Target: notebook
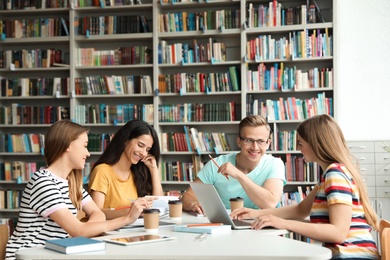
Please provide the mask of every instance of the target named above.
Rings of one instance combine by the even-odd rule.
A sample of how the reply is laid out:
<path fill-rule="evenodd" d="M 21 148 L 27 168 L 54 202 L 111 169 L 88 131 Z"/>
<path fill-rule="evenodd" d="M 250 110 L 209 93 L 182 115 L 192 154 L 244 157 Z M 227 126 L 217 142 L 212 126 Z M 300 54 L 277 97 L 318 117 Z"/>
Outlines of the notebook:
<path fill-rule="evenodd" d="M 213 184 L 195 183 L 190 183 L 191 188 L 192 188 L 204 211 L 208 220 L 212 223 L 222 223 L 226 225 L 231 225 L 232 229 L 249 229 L 251 226 L 251 220 L 232 220 L 229 215 L 226 209 L 215 188 Z"/>

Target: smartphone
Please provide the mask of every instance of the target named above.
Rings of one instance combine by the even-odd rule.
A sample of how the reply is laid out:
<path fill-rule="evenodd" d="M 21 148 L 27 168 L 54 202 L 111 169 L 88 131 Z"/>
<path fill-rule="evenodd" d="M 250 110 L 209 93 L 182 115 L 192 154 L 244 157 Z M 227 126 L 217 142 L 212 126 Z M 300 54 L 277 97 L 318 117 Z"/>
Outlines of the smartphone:
<path fill-rule="evenodd" d="M 160 235 L 148 234 L 143 235 L 129 236 L 128 236 L 109 238 L 103 240 L 110 243 L 113 243 L 123 245 L 135 245 L 144 244 L 148 243 L 155 242 L 167 241 L 176 239 L 176 237 L 172 237 Z"/>

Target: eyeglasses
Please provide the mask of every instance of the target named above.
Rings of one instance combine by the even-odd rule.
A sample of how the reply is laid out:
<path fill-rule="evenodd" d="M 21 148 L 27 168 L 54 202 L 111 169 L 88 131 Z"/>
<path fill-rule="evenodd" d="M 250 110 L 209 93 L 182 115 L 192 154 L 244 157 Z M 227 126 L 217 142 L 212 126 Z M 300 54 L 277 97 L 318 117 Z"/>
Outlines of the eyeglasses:
<path fill-rule="evenodd" d="M 256 144 L 260 147 L 263 147 L 267 145 L 268 144 L 268 140 L 264 140 L 260 139 L 256 140 L 249 138 L 245 138 L 239 137 L 244 143 L 245 145 L 250 146 L 254 145 L 254 143 L 258 143 Z"/>

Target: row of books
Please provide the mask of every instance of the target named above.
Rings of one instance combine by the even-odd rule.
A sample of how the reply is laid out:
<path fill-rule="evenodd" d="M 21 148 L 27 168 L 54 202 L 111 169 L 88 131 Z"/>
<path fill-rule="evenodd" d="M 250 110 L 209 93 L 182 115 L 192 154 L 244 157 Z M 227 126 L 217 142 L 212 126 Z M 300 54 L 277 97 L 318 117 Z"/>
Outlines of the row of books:
<path fill-rule="evenodd" d="M 253 91 L 260 90 L 298 90 L 318 88 L 333 88 L 333 68 L 318 68 L 316 67 L 308 69 L 307 71 L 303 71 L 295 66 L 291 67 L 285 66 L 283 62 L 279 63 L 275 63 L 272 65 L 267 65 L 263 63 L 258 64 L 257 70 L 253 69 L 254 70 L 249 69 L 247 72 L 247 90 Z"/>
<path fill-rule="evenodd" d="M 248 60 L 254 60 L 258 62 L 262 61 L 280 59 L 303 58 L 331 57 L 333 54 L 332 42 L 333 40 L 332 35 L 329 35 L 328 28 L 322 30 L 318 29 L 297 31 L 290 32 L 288 37 L 280 37 L 279 39 L 275 39 L 272 35 L 260 35 L 257 37 L 248 41 L 246 47 L 246 54 L 245 58 Z M 309 35 L 309 31 L 313 32 Z"/>
<path fill-rule="evenodd" d="M 211 133 L 199 131 L 193 127 L 184 126 L 184 132 L 168 132 L 160 133 L 160 137 L 161 149 L 164 152 L 178 152 L 187 151 L 191 152 L 193 151 L 199 154 L 202 152 L 214 152 L 219 153 L 225 151 L 231 151 L 231 147 L 229 143 L 225 133 L 221 132 L 213 132 Z"/>
<path fill-rule="evenodd" d="M 45 18 L 25 19 L 21 20 L 15 19 L 4 19 L 0 20 L 0 34 L 7 38 L 26 38 L 33 37 L 31 38 L 40 37 L 46 37 L 67 36 L 69 35 L 68 26 L 67 27 L 68 21 L 61 17 L 59 18 Z"/>
<path fill-rule="evenodd" d="M 31 153 L 37 153 L 35 154 L 43 153 L 44 141 L 44 134 L 32 134 L 34 133 L 26 134 L 8 134 L 0 133 L 0 152 Z"/>
<path fill-rule="evenodd" d="M 149 123 L 149 124 L 153 124 L 153 104 L 144 104 L 140 105 L 134 104 L 121 104 L 117 105 L 97 104 L 91 104 L 87 105 L 75 105 L 75 122 L 81 124 L 93 124 L 97 123 L 104 124 L 117 124 L 126 123 L 131 120 L 136 119 L 140 119 L 145 121 Z"/>
<path fill-rule="evenodd" d="M 163 181 L 192 181 L 196 177 L 196 173 L 202 168 L 204 163 L 202 161 L 200 155 L 194 154 L 193 153 L 191 162 L 179 162 L 173 161 L 160 162 L 160 170 Z M 286 180 L 289 182 L 316 182 L 319 180 L 320 168 L 316 163 L 305 163 L 302 156 L 296 155 L 286 154 L 285 160 L 286 174 Z M 29 181 L 33 173 L 46 165 L 44 161 L 34 162 L 12 161 L 7 161 L 5 162 L 0 162 L 0 181 L 15 181 L 18 183 Z M 90 152 L 102 152 L 108 144 L 113 136 L 109 134 L 89 134 L 89 140 L 94 143 L 87 146 Z M 93 164 L 92 162 L 87 162 L 83 174 L 84 179 L 86 183 Z M 213 139 L 215 134 L 219 135 L 221 139 L 227 141 L 226 137 L 221 133 L 213 133 L 210 138 L 209 141 Z M 203 143 L 202 145 L 212 145 L 211 142 L 207 144 L 205 140 L 200 139 Z M 164 140 L 160 140 L 162 148 Z M 215 151 L 208 151 L 201 151 L 204 152 L 216 152 Z M 208 136 L 207 132 L 203 137 Z M 179 178 L 175 178 L 174 176 L 180 176 Z"/>
<path fill-rule="evenodd" d="M 75 0 L 74 3 L 75 7 L 98 7 L 113 6 L 117 6 L 136 5 L 140 5 L 142 4 L 141 0 Z"/>
<path fill-rule="evenodd" d="M 18 183 L 23 182 L 29 181 L 33 173 L 47 164 L 43 161 L 37 162 L 11 161 L 6 161 L 4 162 L 0 162 L 0 181 L 17 181 Z"/>
<path fill-rule="evenodd" d="M 126 47 L 121 47 L 110 50 L 97 50 L 94 48 L 77 48 L 75 62 L 76 60 L 76 66 L 101 66 L 118 65 L 141 64 L 151 64 L 152 60 L 152 50 L 147 46 L 130 46 Z"/>
<path fill-rule="evenodd" d="M 59 95 L 66 96 L 69 94 L 69 77 L 63 78 L 60 77 L 50 78 L 43 77 L 39 78 L 6 78 L 4 77 L 0 79 L 1 84 L 0 93 L 1 97 L 29 96 L 55 96 Z"/>
<path fill-rule="evenodd" d="M 178 93 L 182 94 L 187 93 L 204 93 L 215 92 L 238 91 L 240 90 L 240 86 L 239 81 L 240 76 L 237 67 L 231 66 L 226 72 L 196 73 L 197 74 L 191 73 L 163 74 L 158 75 L 158 87 L 159 93 Z"/>
<path fill-rule="evenodd" d="M 54 67 L 54 64 L 61 63 L 63 62 L 63 51 L 60 49 L 35 49 L 31 50 L 0 50 L 0 68 L 6 68 L 10 66 L 8 63 L 9 59 L 11 61 L 15 68 L 39 68 Z"/>
<path fill-rule="evenodd" d="M 125 94 L 153 94 L 152 81 L 150 75 L 140 75 L 114 76 L 116 75 L 109 76 L 105 75 L 105 76 L 96 75 L 94 76 L 89 76 L 81 78 L 75 78 L 75 91 L 76 95 L 82 95 L 105 94 L 114 94 L 118 95 Z"/>
<path fill-rule="evenodd" d="M 82 17 L 75 17 L 74 21 L 74 25 L 75 35 L 111 35 L 116 34 L 139 33 L 146 33 L 151 31 L 148 21 L 145 16 L 132 15 L 122 16 L 114 16 L 98 16 L 92 17 L 88 16 Z"/>
<path fill-rule="evenodd" d="M 161 40 L 158 49 L 158 58 L 159 64 L 195 63 L 200 62 L 217 62 L 226 61 L 226 45 L 222 42 L 218 42 L 214 39 L 210 37 L 202 43 L 198 43 L 196 39 L 193 39 L 193 43 L 191 47 L 189 43 L 182 42 L 178 43 L 168 44 L 166 40 Z"/>
<path fill-rule="evenodd" d="M 20 10 L 37 9 L 58 8 L 68 8 L 69 6 L 69 0 L 26 0 L 22 1 L 14 0 L 0 0 L 0 10 Z"/>
<path fill-rule="evenodd" d="M 227 29 L 240 28 L 241 25 L 240 20 L 240 10 L 214 10 L 210 9 L 202 12 L 188 12 L 184 11 L 180 12 L 159 14 L 158 16 L 159 32 L 174 32 L 193 31 L 219 29 Z"/>
<path fill-rule="evenodd" d="M 311 191 L 314 188 L 311 186 L 306 186 L 305 190 L 303 190 L 302 186 L 297 186 L 297 191 L 288 192 L 284 192 L 281 199 L 280 204 L 280 206 L 284 206 L 297 204 L 301 202 Z"/>
<path fill-rule="evenodd" d="M 23 191 L 19 190 L 0 190 L 0 209 L 19 209 L 20 207 L 20 201 L 22 194 Z"/>
<path fill-rule="evenodd" d="M 266 27 L 281 26 L 299 24 L 304 24 L 315 23 L 319 21 L 325 22 L 324 21 L 321 14 L 317 8 L 313 5 L 302 5 L 285 7 L 277 1 L 273 0 L 266 4 L 261 4 L 247 3 L 247 27 L 250 28 Z"/>
<path fill-rule="evenodd" d="M 160 168 L 161 176 L 162 181 L 193 181 L 196 177 L 194 172 L 193 171 L 193 167 L 192 162 L 181 162 L 177 161 L 171 162 L 172 161 L 168 162 L 163 162 L 160 164 Z"/>
<path fill-rule="evenodd" d="M 69 107 L 57 106 L 27 106 L 14 103 L 10 106 L 0 106 L 0 124 L 7 125 L 35 124 L 51 124 L 59 120 L 66 119 L 70 119 L 70 112 Z"/>
<path fill-rule="evenodd" d="M 214 121 L 236 121 L 237 118 L 236 113 L 237 109 L 236 108 L 236 103 L 233 101 L 229 102 L 221 103 L 195 103 L 173 104 L 159 104 L 159 122 L 191 122 Z"/>
<path fill-rule="evenodd" d="M 292 58 L 304 58 L 327 57 L 333 57 L 333 36 L 329 34 L 328 28 L 325 28 L 323 33 L 320 29 L 315 30 L 315 28 L 310 35 L 309 32 L 311 31 L 307 29 L 302 31 L 293 31 L 292 36 L 290 41 L 292 44 L 291 48 L 292 50 Z"/>
<path fill-rule="evenodd" d="M 204 165 L 204 163 L 199 155 L 192 155 L 192 161 L 190 162 L 168 161 L 170 162 L 159 162 L 159 167 L 161 175 L 161 181 L 191 181 L 195 180 L 197 174 Z"/>
<path fill-rule="evenodd" d="M 89 133 L 88 136 L 88 145 L 87 147 L 90 152 L 100 152 L 104 151 L 113 138 L 114 134 L 110 134 L 104 133 L 100 134 L 96 133 Z"/>
<path fill-rule="evenodd" d="M 289 182 L 315 182 L 319 181 L 320 167 L 317 163 L 312 162 L 308 163 L 305 162 L 303 156 L 299 155 L 293 155 L 288 152 L 285 156 L 286 180 Z"/>
<path fill-rule="evenodd" d="M 271 150 L 280 151 L 296 151 L 297 149 L 297 144 L 296 146 L 297 140 L 297 132 L 296 130 L 293 130 L 289 131 L 278 131 L 273 133 L 272 136 L 272 143 Z"/>
<path fill-rule="evenodd" d="M 285 101 L 285 99 L 281 97 L 277 100 L 273 100 L 269 99 L 264 100 L 260 98 L 251 100 L 250 101 L 249 105 L 247 105 L 247 114 L 260 115 L 267 118 L 271 121 L 278 120 L 302 120 L 306 119 L 315 115 L 326 114 L 333 116 L 333 98 L 327 98 L 324 93 L 318 93 L 317 98 L 304 99 L 302 100 L 298 98 L 294 97 L 288 97 Z"/>

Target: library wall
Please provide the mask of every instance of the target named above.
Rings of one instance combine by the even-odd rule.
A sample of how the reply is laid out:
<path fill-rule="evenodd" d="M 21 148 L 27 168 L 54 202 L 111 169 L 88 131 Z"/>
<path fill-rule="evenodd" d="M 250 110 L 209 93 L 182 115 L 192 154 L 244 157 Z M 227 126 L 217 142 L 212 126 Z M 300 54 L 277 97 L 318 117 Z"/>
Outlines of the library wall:
<path fill-rule="evenodd" d="M 390 59 L 390 43 L 388 39 L 390 32 L 390 17 L 388 13 L 390 9 L 390 2 L 386 0 L 377 0 L 369 2 L 365 0 L 338 0 L 334 9 L 335 23 L 336 52 L 335 57 L 335 84 L 337 88 L 335 96 L 335 115 L 343 130 L 347 140 L 390 140 L 390 122 L 388 114 L 390 110 L 390 76 L 388 64 Z"/>

